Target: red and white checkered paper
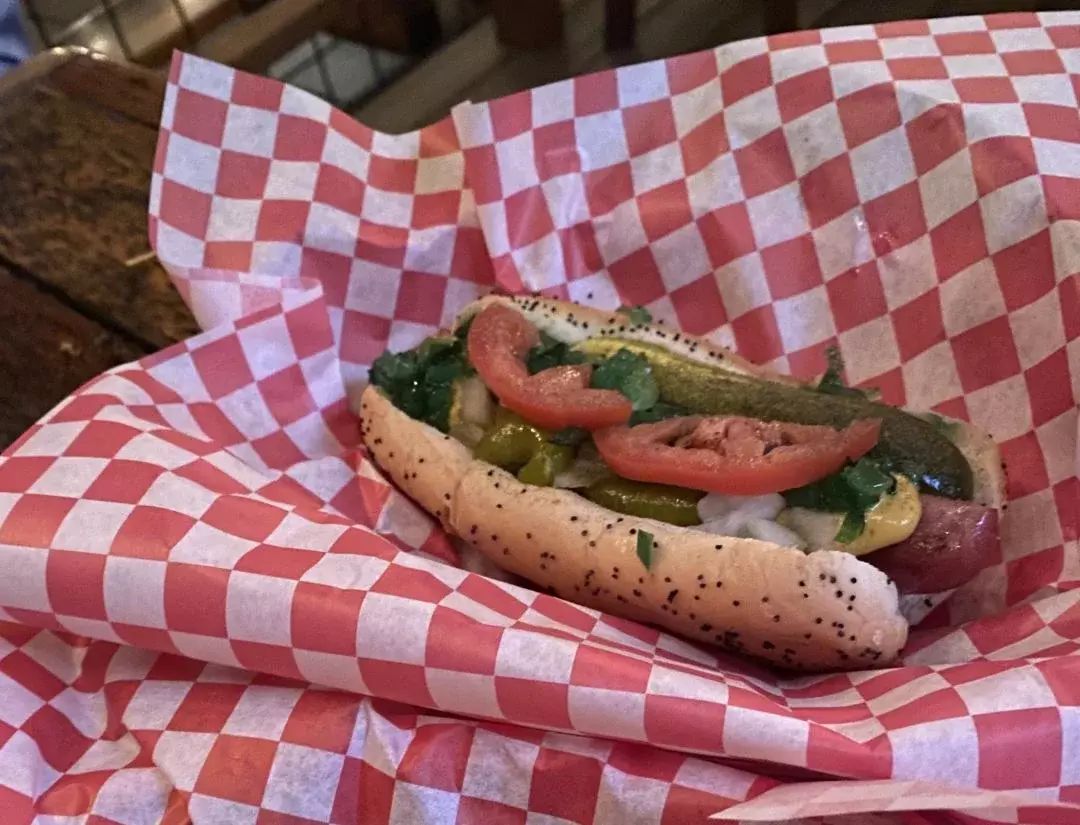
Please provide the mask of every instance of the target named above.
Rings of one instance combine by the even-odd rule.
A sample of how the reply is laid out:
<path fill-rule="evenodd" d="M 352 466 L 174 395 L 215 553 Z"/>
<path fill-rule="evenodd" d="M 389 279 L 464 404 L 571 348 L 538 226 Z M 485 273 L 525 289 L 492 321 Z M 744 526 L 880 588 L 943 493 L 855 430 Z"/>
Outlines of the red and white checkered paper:
<path fill-rule="evenodd" d="M 185 55 L 173 61 L 150 200 L 150 238 L 206 332 L 154 356 L 108 372 L 62 403 L 0 458 L 0 743 L 0 805 L 4 822 L 454 823 L 686 823 L 721 814 L 746 821 L 846 815 L 845 822 L 1080 822 L 1080 594 L 1078 568 L 1077 402 L 1080 385 L 1080 13 L 922 21 L 791 34 L 584 77 L 457 110 L 451 118 L 406 136 L 379 135 L 303 92 Z M 407 347 L 448 322 L 469 299 L 494 289 L 555 293 L 605 307 L 633 302 L 689 332 L 710 334 L 754 359 L 807 376 L 821 370 L 825 346 L 839 344 L 854 382 L 882 387 L 885 399 L 975 420 L 995 433 L 1011 469 L 1002 558 L 923 621 L 897 669 L 790 679 L 647 628 L 459 569 L 452 543 L 366 461 L 348 405 L 377 353 Z"/>

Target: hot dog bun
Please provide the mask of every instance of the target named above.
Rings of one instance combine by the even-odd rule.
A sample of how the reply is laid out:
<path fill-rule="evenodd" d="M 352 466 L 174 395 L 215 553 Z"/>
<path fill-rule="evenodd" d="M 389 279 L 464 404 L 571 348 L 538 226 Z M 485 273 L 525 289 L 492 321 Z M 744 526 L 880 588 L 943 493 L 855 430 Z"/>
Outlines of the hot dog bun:
<path fill-rule="evenodd" d="M 821 550 L 809 554 L 754 539 L 725 537 L 613 512 L 567 490 L 522 485 L 512 474 L 472 457 L 468 447 L 396 409 L 378 388 L 368 387 L 360 398 L 364 441 L 372 456 L 398 486 L 439 519 L 445 527 L 502 568 L 530 580 L 539 587 L 574 602 L 666 628 L 675 633 L 790 668 L 814 671 L 884 666 L 896 658 L 906 642 L 908 625 L 901 613 L 897 590 L 880 570 L 843 551 Z M 790 382 L 704 340 L 670 332 L 658 326 L 629 324 L 625 316 L 544 299 L 489 297 L 472 304 L 459 318 L 463 321 L 493 301 L 509 303 L 542 330 L 569 344 L 602 333 L 663 345 L 684 356 L 734 372 Z M 1003 480 L 993 440 L 965 424 L 957 442 L 975 469 L 977 499 L 996 506 L 1001 500 Z M 654 536 L 654 550 L 648 568 L 637 555 L 637 532 L 644 530 Z"/>

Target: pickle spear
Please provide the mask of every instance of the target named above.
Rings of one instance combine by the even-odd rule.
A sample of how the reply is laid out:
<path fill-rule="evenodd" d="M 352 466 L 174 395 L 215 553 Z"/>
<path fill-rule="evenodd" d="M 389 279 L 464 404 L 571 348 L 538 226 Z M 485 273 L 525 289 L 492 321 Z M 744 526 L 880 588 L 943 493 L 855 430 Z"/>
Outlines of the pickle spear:
<path fill-rule="evenodd" d="M 826 394 L 809 387 L 782 384 L 733 373 L 685 358 L 658 345 L 606 337 L 589 339 L 576 345 L 576 349 L 590 356 L 607 357 L 622 349 L 644 356 L 648 360 L 659 388 L 662 401 L 679 405 L 700 414 L 733 415 L 804 424 L 822 424 L 842 428 L 861 418 L 879 418 L 883 421 L 880 438 L 871 455 L 882 460 L 891 471 L 904 474 L 916 481 L 921 490 L 954 499 L 972 499 L 974 483 L 971 468 L 960 450 L 941 432 L 929 422 L 898 409 L 857 396 Z"/>

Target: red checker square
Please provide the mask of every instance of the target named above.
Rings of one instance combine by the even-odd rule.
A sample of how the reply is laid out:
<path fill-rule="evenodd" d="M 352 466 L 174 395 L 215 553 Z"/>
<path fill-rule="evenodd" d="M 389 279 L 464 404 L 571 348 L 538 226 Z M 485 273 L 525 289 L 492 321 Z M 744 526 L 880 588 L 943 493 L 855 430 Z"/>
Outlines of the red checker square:
<path fill-rule="evenodd" d="M 273 153 L 276 160 L 317 162 L 321 159 L 327 132 L 327 126 L 312 119 L 279 113 Z"/>
<path fill-rule="evenodd" d="M 165 614 L 167 626 L 172 630 L 219 637 L 224 637 L 226 633 L 226 601 L 229 571 L 205 566 L 179 563 L 172 563 L 167 566 L 165 581 Z"/>
<path fill-rule="evenodd" d="M 443 607 L 436 607 L 428 631 L 425 661 L 430 667 L 481 674 L 493 674 L 503 628 L 482 623 L 454 610 Z"/>
<path fill-rule="evenodd" d="M 427 707 L 434 706 L 435 702 L 427 688 L 424 666 L 361 658 L 359 662 L 361 676 L 373 696 L 389 698 L 405 703 Z"/>
<path fill-rule="evenodd" d="M 585 188 L 590 214 L 594 217 L 608 213 L 621 204 L 633 197 L 634 191 L 630 162 L 624 162 L 593 171 L 589 171 L 584 174 Z"/>
<path fill-rule="evenodd" d="M 762 250 L 761 255 L 771 295 L 775 299 L 782 299 L 799 294 L 822 284 L 823 279 L 812 237 L 805 234 Z"/>
<path fill-rule="evenodd" d="M 807 747 L 807 768 L 831 775 L 857 777 L 861 779 L 887 779 L 891 777 L 892 763 L 891 745 L 887 736 L 879 736 L 867 743 L 857 742 L 821 724 L 812 724 L 809 728 Z"/>
<path fill-rule="evenodd" d="M 1013 76 L 1042 75 L 1060 75 L 1066 71 L 1059 54 L 1053 49 L 1040 50 L 1005 52 L 1001 57 L 1009 74 Z"/>
<path fill-rule="evenodd" d="M 233 242 L 225 241 L 209 241 L 205 243 L 203 264 L 206 268 L 236 271 L 247 271 L 251 269 L 252 249 L 252 243 L 244 241 Z"/>
<path fill-rule="evenodd" d="M 999 790 L 1056 786 L 1060 783 L 1062 735 L 1060 712 L 1055 708 L 1034 708 L 975 715 L 974 722 L 979 741 L 979 787 Z M 1017 770 L 1018 765 L 1024 766 L 1022 771 Z"/>
<path fill-rule="evenodd" d="M 212 464 L 202 459 L 196 459 L 190 463 L 176 469 L 174 474 L 195 482 L 201 486 L 216 493 L 229 494 L 245 494 L 249 491 L 239 482 Z"/>
<path fill-rule="evenodd" d="M 537 127 L 533 133 L 533 144 L 537 167 L 542 180 L 547 180 L 559 175 L 580 172 L 581 168 L 580 157 L 576 145 L 576 134 L 573 120 L 568 120 Z"/>
<path fill-rule="evenodd" d="M 630 775 L 655 779 L 662 782 L 669 783 L 673 781 L 688 758 L 686 755 L 651 747 L 648 745 L 624 742 L 614 742 L 607 761 L 609 766 Z M 649 717 L 646 713 L 646 724 Z"/>
<path fill-rule="evenodd" d="M 595 758 L 545 748 L 541 748 L 534 764 L 528 806 L 530 811 L 561 818 L 582 825 L 593 822 L 596 804 L 603 772 L 603 764 Z"/>
<path fill-rule="evenodd" d="M 333 107 L 330 114 L 330 127 L 341 136 L 364 149 L 371 150 L 373 141 L 373 130 L 369 127 L 365 126 L 340 110 Z"/>
<path fill-rule="evenodd" d="M 686 176 L 692 175 L 702 170 L 716 159 L 729 151 L 730 146 L 722 110 L 695 127 L 680 140 L 680 147 Z"/>
<path fill-rule="evenodd" d="M 228 419 L 220 408 L 208 402 L 189 403 L 189 411 L 198 426 L 206 436 L 210 443 L 203 442 L 202 454 L 207 455 L 223 444 L 235 444 L 245 440 L 243 435 L 233 423 Z M 159 437 L 165 438 L 164 433 L 158 433 Z M 232 485 L 239 484 L 233 480 Z"/>
<path fill-rule="evenodd" d="M 1064 177 L 1045 175 L 1042 179 L 1049 213 L 1059 220 L 1080 218 L 1080 189 L 1074 179 Z"/>
<path fill-rule="evenodd" d="M 609 271 L 624 304 L 642 306 L 663 296 L 666 290 L 658 268 L 650 249 L 645 247 L 609 265 Z"/>
<path fill-rule="evenodd" d="M 395 779 L 367 763 L 358 759 L 346 757 L 342 770 L 330 818 L 330 822 L 360 822 L 364 821 L 389 823 L 394 796 Z"/>
<path fill-rule="evenodd" d="M 291 647 L 260 643 L 233 639 L 230 645 L 241 667 L 291 679 L 302 680 L 303 676 L 298 666 Z"/>
<path fill-rule="evenodd" d="M 369 364 L 385 351 L 390 329 L 390 321 L 385 318 L 352 311 L 345 313 L 341 338 L 341 354 L 343 359 L 352 363 Z"/>
<path fill-rule="evenodd" d="M 1080 499 L 1080 479 L 1073 477 L 1056 484 L 1053 490 L 1059 518 L 1065 540 L 1072 540 L 1080 536 L 1080 516 L 1074 503 Z"/>
<path fill-rule="evenodd" d="M 364 183 L 354 175 L 336 166 L 321 163 L 317 175 L 314 196 L 316 201 L 327 204 L 352 215 L 361 215 L 364 196 Z"/>
<path fill-rule="evenodd" d="M 538 187 L 531 187 L 508 196 L 505 200 L 505 206 L 509 240 L 512 247 L 516 249 L 526 246 L 546 236 L 554 231 L 554 226 L 543 191 Z"/>
<path fill-rule="evenodd" d="M 795 174 L 783 130 L 777 129 L 748 145 L 733 151 L 744 193 L 749 198 L 771 191 L 795 180 Z"/>
<path fill-rule="evenodd" d="M 677 180 L 638 196 L 637 201 L 640 217 L 647 236 L 650 241 L 655 241 L 689 224 L 693 221 L 686 184 L 684 180 Z"/>
<path fill-rule="evenodd" d="M 961 55 L 992 54 L 996 53 L 996 47 L 988 32 L 971 31 L 973 32 L 960 32 L 937 34 L 934 38 L 942 55 Z"/>
<path fill-rule="evenodd" d="M 322 558 L 322 553 L 314 551 L 268 545 L 261 545 L 245 553 L 236 563 L 235 569 L 242 571 L 283 578 L 297 580 Z"/>
<path fill-rule="evenodd" d="M 934 79 L 943 79 L 948 77 L 948 72 L 943 60 L 939 57 L 931 56 L 891 58 L 887 63 L 893 78 L 898 81 L 909 80 Z"/>
<path fill-rule="evenodd" d="M 181 732 L 201 732 L 216 733 L 220 732 L 247 689 L 247 685 L 211 682 L 194 682 L 168 723 L 165 729 Z M 188 675 L 180 675 L 181 680 L 197 678 L 198 671 Z"/>
<path fill-rule="evenodd" d="M 396 775 L 397 779 L 425 787 L 461 793 L 474 735 L 474 728 L 458 723 L 444 724 L 427 724 L 418 726 L 399 763 Z"/>
<path fill-rule="evenodd" d="M 325 307 L 320 301 L 313 301 L 285 312 L 284 318 L 292 345 L 298 357 L 302 359 L 329 349 L 334 345 L 333 332 L 329 324 Z"/>
<path fill-rule="evenodd" d="M 160 211 L 160 219 L 167 224 L 198 239 L 206 236 L 212 201 L 211 195 L 190 188 L 166 178 L 162 183 Z"/>
<path fill-rule="evenodd" d="M 297 585 L 291 603 L 291 642 L 298 649 L 352 656 L 356 654 L 356 635 L 360 609 L 364 596 L 364 591 L 341 589 L 325 585 L 300 581 Z"/>
<path fill-rule="evenodd" d="M 253 499 L 236 496 L 222 496 L 215 501 L 202 517 L 202 521 L 226 533 L 257 541 L 261 541 L 271 534 L 286 516 L 286 511 L 280 507 Z"/>
<path fill-rule="evenodd" d="M 159 560 L 166 560 L 172 548 L 190 529 L 195 523 L 195 519 L 185 514 L 158 507 L 146 506 L 137 506 L 124 521 L 112 542 L 110 553 L 114 555 Z"/>
<path fill-rule="evenodd" d="M 847 212 L 859 204 L 859 198 L 849 158 L 846 154 L 841 154 L 817 167 L 800 179 L 800 189 L 809 218 L 811 227 L 816 228 Z"/>
<path fill-rule="evenodd" d="M 324 825 L 325 820 L 317 820 L 267 809 L 260 809 L 256 820 L 255 825 Z"/>
<path fill-rule="evenodd" d="M 283 741 L 306 746 L 334 753 L 346 753 L 350 743 L 360 703 L 358 698 L 342 692 L 308 689 L 302 695 L 291 711 L 282 736 Z"/>
<path fill-rule="evenodd" d="M 32 822 L 38 815 L 34 801 L 29 797 L 7 787 L 0 787 L 0 810 L 7 811 L 12 822 Z M 520 821 L 524 825 L 525 821 L 523 817 Z"/>
<path fill-rule="evenodd" d="M 733 320 L 731 325 L 736 339 L 736 351 L 752 362 L 760 364 L 766 363 L 783 354 L 783 346 L 774 312 L 770 306 L 766 305 L 747 312 Z"/>
<path fill-rule="evenodd" d="M 974 77 L 972 78 L 957 78 L 953 82 L 961 101 L 968 103 L 996 103 L 1013 102 L 1019 99 L 1011 80 L 1007 77 Z"/>
<path fill-rule="evenodd" d="M 137 503 L 153 483 L 165 471 L 161 467 L 142 462 L 117 459 L 113 459 L 104 469 L 85 492 L 84 498 L 115 502 Z"/>
<path fill-rule="evenodd" d="M 1058 287 L 1058 292 L 1061 305 L 1065 329 L 1066 339 L 1070 341 L 1080 337 L 1080 275 L 1074 274 L 1062 280 Z"/>
<path fill-rule="evenodd" d="M 1032 136 L 1075 143 L 1080 143 L 1080 112 L 1075 108 L 1044 103 L 1024 103 L 1023 108 Z"/>
<path fill-rule="evenodd" d="M 920 174 L 924 174 L 968 145 L 961 106 L 954 104 L 941 104 L 930 109 L 907 123 L 905 127 L 916 170 Z"/>
<path fill-rule="evenodd" d="M 1006 306 L 1011 311 L 1027 305 L 1055 290 L 1053 254 L 1049 230 L 1044 230 L 993 255 L 993 261 Z"/>
<path fill-rule="evenodd" d="M 468 577 L 457 589 L 460 594 L 496 612 L 513 619 L 518 619 L 526 612 L 527 606 L 492 581 L 480 576 L 473 575 Z"/>
<path fill-rule="evenodd" d="M 876 388 L 880 393 L 881 399 L 884 403 L 895 406 L 903 406 L 906 402 L 906 392 L 902 369 L 898 367 L 894 369 L 870 378 L 860 383 L 859 387 L 863 389 Z"/>
<path fill-rule="evenodd" d="M 1048 26 L 1045 29 L 1051 40 L 1058 49 L 1063 49 L 1080 48 L 1080 28 L 1074 25 L 1060 25 L 1058 26 Z"/>
<path fill-rule="evenodd" d="M 499 141 L 508 139 L 528 131 L 532 125 L 532 101 L 531 96 L 527 91 L 490 101 L 488 105 L 495 139 Z"/>
<path fill-rule="evenodd" d="M 1007 136 L 986 139 L 972 145 L 970 151 L 972 166 L 979 195 L 984 195 L 1010 183 L 1038 173 L 1032 142 L 1029 138 Z"/>
<path fill-rule="evenodd" d="M 1073 656 L 1065 656 L 1052 659 L 1040 661 L 1034 664 L 1048 684 L 1058 703 L 1065 706 L 1074 707 L 1080 706 L 1080 658 Z"/>
<path fill-rule="evenodd" d="M 671 102 L 667 98 L 655 101 L 632 106 L 622 111 L 630 156 L 637 156 L 670 143 L 676 140 L 676 129 Z"/>
<path fill-rule="evenodd" d="M 704 51 L 668 58 L 665 62 L 669 88 L 673 95 L 680 94 L 696 88 L 718 77 L 718 67 L 715 55 L 712 51 Z"/>
<path fill-rule="evenodd" d="M 572 81 L 574 93 L 574 111 L 576 117 L 585 116 L 615 109 L 618 105 L 618 96 L 617 81 L 614 72 L 604 72 L 580 77 L 575 77 Z"/>
<path fill-rule="evenodd" d="M 51 607 L 57 614 L 83 617 L 103 621 L 107 619 L 104 600 L 104 572 L 106 555 L 54 550 L 49 553 L 46 569 L 46 587 Z"/>
<path fill-rule="evenodd" d="M 265 200 L 261 203 L 256 230 L 257 241 L 276 241 L 299 242 L 304 234 L 311 203 L 304 201 L 280 200 Z"/>
<path fill-rule="evenodd" d="M 928 22 L 924 20 L 901 20 L 875 24 L 875 30 L 878 37 L 883 38 L 919 36 L 928 35 L 930 31 Z"/>
<path fill-rule="evenodd" d="M 56 460 L 50 456 L 10 456 L 0 463 L 0 492 L 22 492 L 34 484 L 41 476 Z"/>
<path fill-rule="evenodd" d="M 878 269 L 875 262 L 871 262 L 846 271 L 829 282 L 826 287 L 837 330 L 843 332 L 875 318 L 885 315 L 888 311 Z"/>
<path fill-rule="evenodd" d="M 21 727 L 22 731 L 34 740 L 47 764 L 58 771 L 64 772 L 72 767 L 91 745 L 93 741 L 82 734 L 63 713 L 50 705 L 45 705 L 36 711 Z"/>
<path fill-rule="evenodd" d="M 969 712 L 962 699 L 952 687 L 947 687 L 919 697 L 906 704 L 879 715 L 878 720 L 887 730 L 896 730 L 925 723 L 955 718 L 967 717 Z"/>
<path fill-rule="evenodd" d="M 940 279 L 945 280 L 988 256 L 983 224 L 978 203 L 974 203 L 929 231 L 931 243 Z"/>
<path fill-rule="evenodd" d="M 1035 592 L 1049 583 L 1059 580 L 1064 567 L 1064 547 L 1060 545 L 1028 555 L 1007 564 L 1006 571 L 1007 579 L 1006 604 L 1013 605 L 1029 597 Z"/>
<path fill-rule="evenodd" d="M 178 655 L 163 654 L 156 658 L 146 676 L 146 680 L 181 681 L 193 681 L 197 679 L 206 667 L 206 663 Z"/>
<path fill-rule="evenodd" d="M 455 825 L 526 825 L 528 812 L 523 809 L 496 802 L 469 796 L 461 796 L 459 803 Z"/>
<path fill-rule="evenodd" d="M 1071 639 L 1075 639 L 1078 629 L 1080 629 L 1080 608 L 1075 603 L 1060 615 L 1049 622 L 1049 628 L 1059 635 Z M 1029 633 L 1033 631 L 1028 630 Z"/>
<path fill-rule="evenodd" d="M 1041 25 L 1038 16 L 1033 12 L 1004 12 L 984 16 L 983 20 L 989 30 L 997 30 L 1013 28 L 1037 28 Z"/>
<path fill-rule="evenodd" d="M 935 288 L 892 312 L 892 319 L 901 357 L 905 361 L 913 358 L 946 338 L 939 290 Z"/>
<path fill-rule="evenodd" d="M 646 690 L 652 668 L 649 662 L 630 655 L 587 645 L 583 645 L 578 648 L 570 676 L 571 683 L 578 686 L 642 693 Z"/>
<path fill-rule="evenodd" d="M 1037 427 L 1075 407 L 1072 395 L 1070 375 L 1066 351 L 1063 347 L 1025 372 L 1025 380 L 1029 391 L 1033 424 Z M 1012 351 L 1015 360 L 1015 351 L 1010 341 L 999 344 L 999 349 L 1003 352 Z"/>
<path fill-rule="evenodd" d="M 331 306 L 343 307 L 346 299 L 353 260 L 348 256 L 332 252 L 308 248 L 303 248 L 301 255 L 300 277 L 317 279 L 322 283 L 326 300 Z"/>
<path fill-rule="evenodd" d="M 293 365 L 257 382 L 260 392 L 276 421 L 283 426 L 290 424 L 316 411 L 319 407 L 308 390 L 302 370 L 298 364 Z M 301 454 L 294 446 L 291 452 Z"/>
<path fill-rule="evenodd" d="M 414 229 L 424 229 L 439 226 L 448 226 L 457 223 L 461 200 L 461 191 L 449 191 L 429 194 L 417 194 L 413 199 L 413 206 L 410 224 Z"/>
<path fill-rule="evenodd" d="M 834 99 L 834 92 L 830 73 L 828 67 L 822 67 L 780 81 L 776 86 L 776 91 L 781 118 L 785 123 L 795 119 L 828 103 Z"/>
<path fill-rule="evenodd" d="M 65 689 L 66 683 L 21 650 L 16 650 L 0 659 L 0 673 L 4 674 L 45 701 L 50 700 Z"/>
<path fill-rule="evenodd" d="M 257 806 L 261 803 L 278 743 L 257 738 L 220 734 L 215 740 L 195 783 L 194 791 L 200 794 Z"/>
<path fill-rule="evenodd" d="M 595 229 L 592 223 L 582 223 L 558 232 L 564 264 L 569 280 L 573 280 L 599 272 L 603 268 L 604 263 L 596 241 Z"/>
<path fill-rule="evenodd" d="M 540 682 L 528 679 L 500 676 L 494 676 L 497 701 L 508 721 L 521 724 L 560 729 L 572 729 L 568 709 L 568 686 L 564 684 Z"/>
<path fill-rule="evenodd" d="M 985 617 L 965 628 L 966 632 L 972 643 L 982 654 L 988 654 L 1014 643 L 1040 630 L 1045 626 L 1045 622 L 1031 605 L 1021 605 L 1007 612 Z"/>
<path fill-rule="evenodd" d="M 435 604 L 454 590 L 428 572 L 398 565 L 390 565 L 371 588 L 372 591 Z"/>
<path fill-rule="evenodd" d="M 225 102 L 182 87 L 177 89 L 174 117 L 173 132 L 203 143 L 219 147 L 223 139 L 228 107 Z"/>
<path fill-rule="evenodd" d="M 1020 367 L 1008 319 L 1002 316 L 964 332 L 952 339 L 952 346 L 961 383 L 966 392 L 972 392 L 1019 373 Z"/>
<path fill-rule="evenodd" d="M 415 191 L 418 166 L 418 160 L 411 159 L 390 158 L 373 154 L 370 159 L 367 181 L 369 185 L 382 190 L 407 194 Z"/>
<path fill-rule="evenodd" d="M 498 201 L 502 196 L 498 172 L 498 161 L 494 146 L 490 144 L 466 149 L 464 153 L 466 175 L 473 189 L 477 204 L 485 204 Z"/>
<path fill-rule="evenodd" d="M 417 272 L 405 271 L 401 277 L 394 317 L 430 325 L 439 325 L 448 281 L 446 277 Z"/>
<path fill-rule="evenodd" d="M 112 621 L 110 625 L 123 643 L 131 646 L 174 653 L 178 652 L 167 630 L 149 628 Z"/>
<path fill-rule="evenodd" d="M 225 149 L 221 155 L 215 189 L 216 194 L 232 198 L 258 199 L 263 196 L 270 168 L 270 159 L 246 154 Z"/>
<path fill-rule="evenodd" d="M 881 60 L 883 57 L 879 40 L 856 40 L 852 41 L 825 44 L 825 50 L 827 59 L 830 64 L 839 64 L 852 62 L 873 61 Z"/>
<path fill-rule="evenodd" d="M 687 333 L 694 335 L 704 335 L 717 329 L 727 321 L 726 311 L 714 276 L 710 274 L 674 291 L 670 296 L 679 320 L 679 327 Z"/>
<path fill-rule="evenodd" d="M 756 92 L 766 88 L 773 82 L 769 55 L 766 53 L 742 60 L 721 73 L 720 80 L 724 104 L 729 107 L 736 102 Z"/>
<path fill-rule="evenodd" d="M 723 735 L 725 715 L 725 707 L 717 703 L 671 696 L 646 695 L 644 721 L 646 735 L 649 742 L 656 745 L 666 745 L 709 752 L 717 752 L 723 750 Z"/>
<path fill-rule="evenodd" d="M 826 350 L 830 347 L 838 345 L 835 337 L 831 337 L 809 347 L 787 354 L 791 376 L 807 380 L 811 380 L 821 375 L 827 368 Z"/>
<path fill-rule="evenodd" d="M 707 821 L 712 814 L 731 806 L 733 802 L 729 797 L 694 788 L 674 784 L 669 789 L 664 805 L 663 814 L 660 825 L 682 825 L 686 823 Z"/>
<path fill-rule="evenodd" d="M 232 103 L 273 111 L 279 110 L 284 89 L 284 83 L 265 77 L 258 77 L 241 72 L 237 72 L 234 76 L 230 97 Z"/>
<path fill-rule="evenodd" d="M 889 83 L 870 86 L 838 100 L 837 107 L 849 148 L 854 148 L 901 125 L 901 116 L 896 96 L 895 86 Z"/>
<path fill-rule="evenodd" d="M 26 494 L 19 498 L 0 525 L 0 543 L 29 547 L 48 548 L 58 528 L 75 503 L 75 499 L 62 498 L 44 495 Z"/>

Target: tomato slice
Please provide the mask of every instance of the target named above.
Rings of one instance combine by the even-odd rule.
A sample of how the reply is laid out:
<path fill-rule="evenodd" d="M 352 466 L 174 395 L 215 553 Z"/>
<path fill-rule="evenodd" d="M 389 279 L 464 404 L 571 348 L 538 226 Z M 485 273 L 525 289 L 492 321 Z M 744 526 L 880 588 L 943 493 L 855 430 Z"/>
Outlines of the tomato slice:
<path fill-rule="evenodd" d="M 827 426 L 766 422 L 748 418 L 687 416 L 631 427 L 614 427 L 594 432 L 594 440 L 603 459 L 618 475 L 637 481 L 652 482 L 733 495 L 755 495 L 783 491 L 814 482 L 840 469 L 846 462 L 862 456 L 878 442 L 880 419 L 859 420 L 839 431 Z"/>
<path fill-rule="evenodd" d="M 532 424 L 549 429 L 572 427 L 592 429 L 626 423 L 632 412 L 631 402 L 615 390 L 589 388 L 592 368 L 589 364 L 552 367 L 530 376 L 524 360 L 530 349 L 539 342 L 539 332 L 523 315 L 503 305 L 492 304 L 476 315 L 468 331 L 467 346 L 469 359 L 485 384 L 499 399 L 502 404 Z"/>

